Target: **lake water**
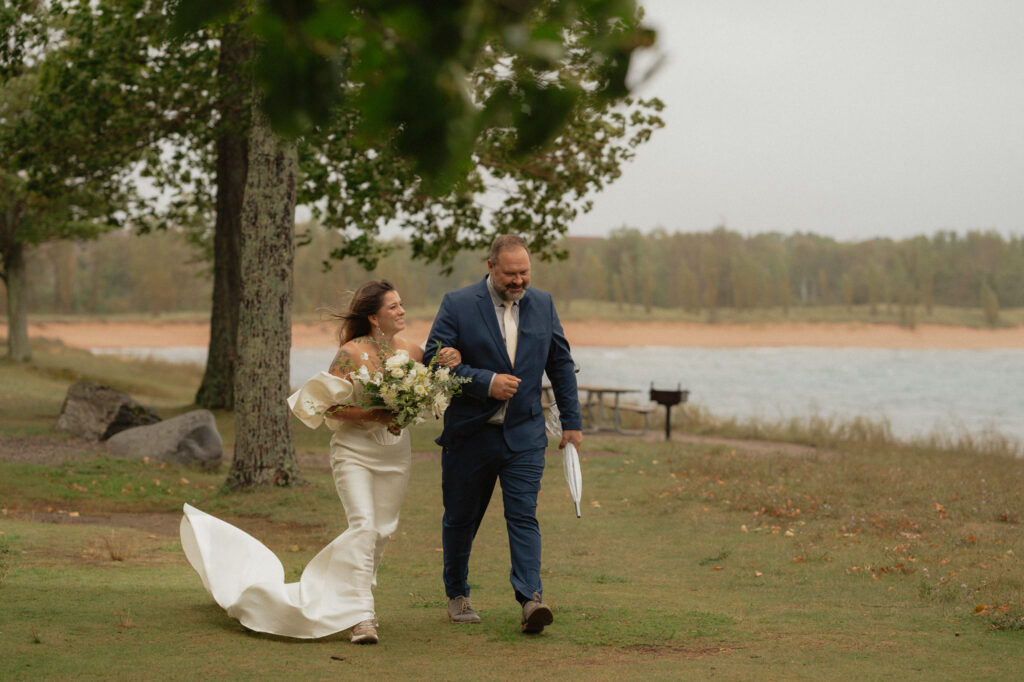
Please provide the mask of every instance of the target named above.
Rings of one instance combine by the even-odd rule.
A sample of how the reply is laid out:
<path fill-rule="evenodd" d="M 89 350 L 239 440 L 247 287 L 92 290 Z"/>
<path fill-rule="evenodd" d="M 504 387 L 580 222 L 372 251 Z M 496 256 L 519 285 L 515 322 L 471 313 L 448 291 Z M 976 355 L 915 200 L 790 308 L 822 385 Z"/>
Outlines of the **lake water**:
<path fill-rule="evenodd" d="M 637 389 L 637 394 L 624 399 L 644 400 L 651 384 L 663 389 L 688 388 L 690 401 L 719 416 L 754 417 L 772 420 L 786 417 L 817 415 L 845 420 L 858 416 L 889 420 L 895 434 L 902 437 L 964 429 L 974 434 L 991 428 L 1024 442 L 1024 350 L 914 350 L 809 348 L 799 347 L 723 349 L 646 347 L 620 348 L 580 347 L 572 352 L 580 367 L 579 382 Z M 330 364 L 336 349 L 297 349 L 292 352 L 291 382 L 294 387 Z M 159 348 L 130 348 L 117 351 L 130 356 L 149 356 L 177 362 L 205 363 L 206 347 Z"/>

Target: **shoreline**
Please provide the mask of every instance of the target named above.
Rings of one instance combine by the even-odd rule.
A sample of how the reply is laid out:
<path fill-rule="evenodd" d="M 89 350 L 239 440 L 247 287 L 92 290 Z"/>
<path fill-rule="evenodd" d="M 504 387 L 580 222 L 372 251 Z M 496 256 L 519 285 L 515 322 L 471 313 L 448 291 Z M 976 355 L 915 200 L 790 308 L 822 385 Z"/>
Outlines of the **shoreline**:
<path fill-rule="evenodd" d="M 617 322 L 609 320 L 563 321 L 563 326 L 571 345 L 581 347 L 648 347 L 652 346 L 718 348 L 789 347 L 975 350 L 1004 349 L 1024 349 L 1024 327 L 994 330 L 929 324 L 919 324 L 914 330 L 887 324 L 778 322 L 753 324 L 719 324 L 659 322 Z M 98 348 L 206 346 L 209 341 L 209 326 L 207 322 L 185 321 L 121 322 L 90 321 L 86 322 L 45 322 L 29 324 L 29 338 L 57 340 L 69 346 L 86 349 Z M 298 322 L 292 328 L 292 348 L 333 348 L 337 343 L 333 322 Z M 429 333 L 431 320 L 409 320 L 405 336 L 421 343 Z M 0 333 L 7 333 L 5 324 Z"/>

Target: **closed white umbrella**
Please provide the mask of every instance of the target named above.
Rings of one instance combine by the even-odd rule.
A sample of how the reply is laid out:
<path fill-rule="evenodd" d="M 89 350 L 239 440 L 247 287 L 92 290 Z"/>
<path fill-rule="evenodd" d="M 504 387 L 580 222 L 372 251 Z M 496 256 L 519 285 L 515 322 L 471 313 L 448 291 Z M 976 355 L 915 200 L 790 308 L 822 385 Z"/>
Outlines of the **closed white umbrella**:
<path fill-rule="evenodd" d="M 582 477 L 578 453 L 573 443 L 567 443 L 563 451 L 563 463 L 565 476 L 575 508 L 577 518 L 581 518 L 580 502 L 582 489 Z M 562 429 L 559 417 L 559 409 L 553 402 L 545 410 L 546 430 L 551 437 L 560 439 L 562 435 Z"/>
<path fill-rule="evenodd" d="M 563 451 L 563 458 L 564 471 L 571 497 L 575 506 L 575 510 L 577 518 L 581 517 L 580 503 L 582 490 L 582 478 L 579 458 L 578 453 L 575 447 L 572 443 L 567 443 Z"/>

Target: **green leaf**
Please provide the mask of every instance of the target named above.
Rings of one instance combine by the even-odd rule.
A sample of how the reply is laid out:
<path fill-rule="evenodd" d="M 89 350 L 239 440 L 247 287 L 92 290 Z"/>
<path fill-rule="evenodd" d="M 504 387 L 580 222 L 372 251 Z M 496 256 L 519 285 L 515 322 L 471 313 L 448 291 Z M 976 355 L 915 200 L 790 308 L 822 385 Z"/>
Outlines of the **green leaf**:
<path fill-rule="evenodd" d="M 246 10 L 249 3 L 242 0 L 178 0 L 173 12 L 169 31 L 170 35 L 179 38 L 226 19 L 234 12 L 241 12 Z"/>

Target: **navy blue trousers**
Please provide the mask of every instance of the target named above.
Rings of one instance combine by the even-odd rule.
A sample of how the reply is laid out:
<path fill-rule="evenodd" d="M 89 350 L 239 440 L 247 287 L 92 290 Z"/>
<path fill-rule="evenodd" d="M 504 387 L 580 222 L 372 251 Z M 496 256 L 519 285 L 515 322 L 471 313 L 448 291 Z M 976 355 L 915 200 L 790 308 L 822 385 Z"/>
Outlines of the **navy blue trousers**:
<path fill-rule="evenodd" d="M 544 448 L 514 454 L 505 445 L 501 425 L 488 425 L 468 442 L 442 449 L 442 485 L 444 512 L 442 523 L 442 537 L 444 556 L 443 578 L 447 597 L 469 596 L 468 569 L 472 544 L 493 493 L 496 481 L 500 481 L 511 557 L 510 581 L 520 602 L 542 593 L 540 573 L 541 553 L 541 537 L 536 515 L 537 498 L 545 463 Z"/>

